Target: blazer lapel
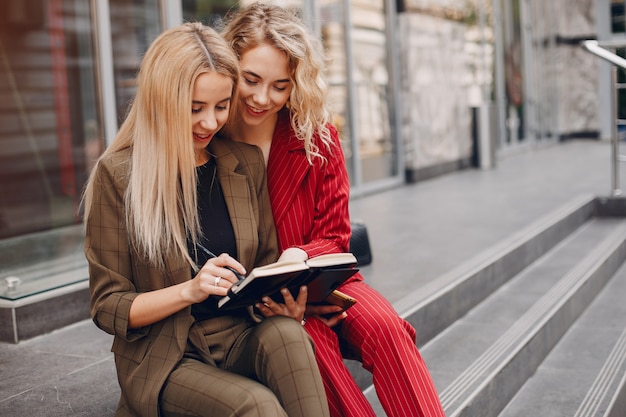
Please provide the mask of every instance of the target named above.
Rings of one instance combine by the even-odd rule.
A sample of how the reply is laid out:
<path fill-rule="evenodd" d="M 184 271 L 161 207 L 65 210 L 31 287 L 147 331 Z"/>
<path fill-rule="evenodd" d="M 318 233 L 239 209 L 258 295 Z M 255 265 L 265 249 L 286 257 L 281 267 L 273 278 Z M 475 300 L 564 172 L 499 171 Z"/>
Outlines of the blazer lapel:
<path fill-rule="evenodd" d="M 240 263 L 248 269 L 254 266 L 256 252 L 258 245 L 258 235 L 254 233 L 257 229 L 254 214 L 252 210 L 250 190 L 246 176 L 237 172 L 239 161 L 229 148 L 224 139 L 214 138 L 210 145 L 211 151 L 215 156 L 218 169 L 217 173 L 231 220 L 237 244 L 237 253 Z M 249 242 L 257 242 L 250 246 Z M 243 242 L 249 243 L 244 246 Z"/>
<path fill-rule="evenodd" d="M 291 131 L 289 123 L 288 112 L 279 114 L 279 119 L 273 136 L 267 168 L 268 176 L 268 189 L 275 222 L 278 227 L 291 207 L 305 178 L 311 167 L 307 160 L 303 144 Z"/>

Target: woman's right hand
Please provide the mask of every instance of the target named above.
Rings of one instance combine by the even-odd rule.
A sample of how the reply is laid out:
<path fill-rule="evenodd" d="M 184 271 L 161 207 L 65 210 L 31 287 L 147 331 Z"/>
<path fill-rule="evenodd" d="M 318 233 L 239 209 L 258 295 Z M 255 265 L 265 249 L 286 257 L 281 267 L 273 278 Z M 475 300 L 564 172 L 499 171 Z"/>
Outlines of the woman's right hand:
<path fill-rule="evenodd" d="M 190 305 L 204 301 L 211 294 L 222 296 L 226 295 L 229 288 L 239 280 L 234 273 L 226 267 L 232 268 L 240 274 L 245 275 L 246 271 L 238 261 L 226 254 L 222 254 L 218 257 L 209 259 L 194 278 L 186 282 L 152 291 L 144 292 L 137 295 L 131 305 L 129 314 L 128 325 L 130 329 L 138 328 L 150 325 L 171 315 Z"/>
<path fill-rule="evenodd" d="M 223 253 L 217 257 L 209 259 L 202 267 L 193 279 L 189 282 L 186 295 L 191 303 L 198 303 L 203 301 L 210 295 L 225 296 L 231 286 L 239 281 L 233 270 L 245 277 L 246 272 L 244 267 L 236 260 L 227 254 Z"/>

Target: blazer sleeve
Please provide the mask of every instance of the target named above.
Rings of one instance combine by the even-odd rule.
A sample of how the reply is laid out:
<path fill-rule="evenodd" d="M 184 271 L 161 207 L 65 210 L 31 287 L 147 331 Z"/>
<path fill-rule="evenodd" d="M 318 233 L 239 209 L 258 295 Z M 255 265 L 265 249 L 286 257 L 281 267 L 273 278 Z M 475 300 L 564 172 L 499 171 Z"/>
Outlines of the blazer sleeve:
<path fill-rule="evenodd" d="M 142 331 L 128 331 L 128 320 L 130 307 L 134 299 L 138 294 L 132 279 L 133 273 L 131 256 L 124 212 L 124 195 L 127 184 L 128 162 L 113 158 L 99 162 L 95 169 L 93 198 L 89 218 L 85 219 L 85 253 L 89 267 L 90 301 L 90 313 L 95 324 L 104 331 L 130 341 L 141 337 Z"/>
<path fill-rule="evenodd" d="M 315 187 L 315 205 L 313 215 L 313 225 L 308 242 L 297 246 L 308 253 L 309 258 L 327 253 L 345 252 L 349 251 L 349 242 L 351 232 L 349 210 L 350 184 L 343 151 L 339 139 L 337 131 L 333 126 L 329 126 L 331 130 L 331 152 L 321 145 L 320 150 L 324 149 L 325 162 L 317 159 L 312 168 L 316 171 L 312 174 L 315 180 L 309 179 L 309 186 Z"/>

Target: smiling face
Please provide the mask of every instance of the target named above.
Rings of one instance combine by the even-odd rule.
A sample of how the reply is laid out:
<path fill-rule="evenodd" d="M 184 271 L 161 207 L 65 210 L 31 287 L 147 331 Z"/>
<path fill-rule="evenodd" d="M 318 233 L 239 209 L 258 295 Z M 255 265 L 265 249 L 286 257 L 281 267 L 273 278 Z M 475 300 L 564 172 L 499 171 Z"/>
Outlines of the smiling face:
<path fill-rule="evenodd" d="M 278 111 L 282 109 L 289 99 L 292 87 L 288 59 L 286 54 L 270 44 L 263 44 L 243 52 L 240 59 L 241 75 L 239 85 L 241 122 L 248 127 L 255 127 L 267 124 L 274 125 Z"/>
<path fill-rule="evenodd" d="M 215 72 L 207 72 L 199 75 L 194 84 L 192 104 L 192 129 L 194 148 L 197 155 L 201 155 L 213 137 L 224 125 L 228 118 L 230 108 L 233 85 L 232 80 L 228 77 Z"/>

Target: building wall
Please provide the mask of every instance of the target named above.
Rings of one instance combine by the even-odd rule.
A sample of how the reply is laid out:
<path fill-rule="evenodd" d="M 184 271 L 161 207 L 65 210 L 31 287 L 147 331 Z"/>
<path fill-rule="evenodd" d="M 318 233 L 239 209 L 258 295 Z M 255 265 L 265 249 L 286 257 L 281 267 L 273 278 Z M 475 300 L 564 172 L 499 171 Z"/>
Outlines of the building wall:
<path fill-rule="evenodd" d="M 491 139 L 496 151 L 505 151 L 520 145 L 529 145 L 562 139 L 599 137 L 598 59 L 581 48 L 581 40 L 597 38 L 596 0 L 496 0 L 485 2 L 486 23 L 479 34 L 476 18 L 478 0 L 408 0 L 403 2 L 398 18 L 398 40 L 400 45 L 401 89 L 402 136 L 408 181 L 415 181 L 475 164 L 476 149 L 474 135 L 472 109 L 482 103 L 491 108 L 502 106 L 502 112 L 490 112 Z M 495 57 L 494 35 L 498 37 L 495 25 L 501 25 L 500 40 L 503 49 L 502 56 Z M 498 97 L 493 73 L 501 70 L 503 94 Z M 494 17 L 492 12 L 495 2 L 500 2 L 500 9 L 514 15 Z M 519 33 L 513 34 L 512 24 L 518 25 Z M 511 57 L 515 57 L 514 64 L 517 68 L 511 68 Z M 503 129 L 498 133 L 497 124 L 502 123 Z M 483 38 L 487 43 L 483 52 Z"/>
<path fill-rule="evenodd" d="M 404 145 L 405 164 L 408 181 L 420 180 L 467 164 L 473 153 L 472 123 L 471 94 L 480 85 L 476 72 L 479 56 L 471 46 L 476 44 L 475 40 L 468 40 L 468 25 L 460 19 L 465 15 L 462 2 L 450 0 L 446 2 L 426 1 L 408 1 L 406 10 L 398 14 L 398 40 L 400 47 L 400 88 L 401 135 Z"/>
<path fill-rule="evenodd" d="M 560 104 L 558 114 L 558 135 L 563 138 L 576 137 L 597 137 L 599 133 L 598 108 L 598 58 L 586 51 L 580 46 L 580 41 L 588 39 L 597 39 L 598 31 L 596 25 L 596 11 L 595 0 L 555 0 L 553 8 L 556 12 L 549 17 L 555 21 L 550 22 L 557 30 L 556 66 L 553 70 L 557 73 L 558 87 L 558 100 Z M 542 3 L 542 0 L 534 0 L 535 3 Z M 542 19 L 540 14 L 537 18 Z"/>

